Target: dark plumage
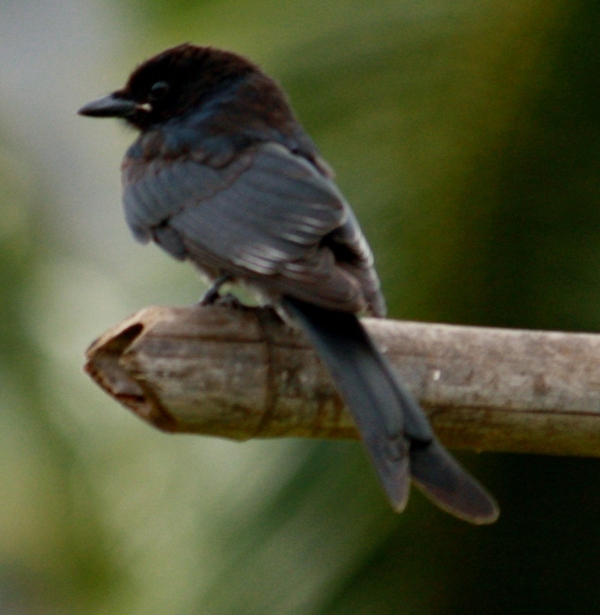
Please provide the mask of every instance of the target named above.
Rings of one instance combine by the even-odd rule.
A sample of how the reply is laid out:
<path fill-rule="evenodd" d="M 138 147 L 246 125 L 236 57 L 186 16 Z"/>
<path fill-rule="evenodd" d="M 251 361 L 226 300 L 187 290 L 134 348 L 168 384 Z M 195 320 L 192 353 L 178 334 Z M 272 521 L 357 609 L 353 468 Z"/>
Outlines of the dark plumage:
<path fill-rule="evenodd" d="M 475 524 L 495 521 L 498 508 L 482 487 L 462 469 L 436 440 L 426 418 L 366 333 L 356 315 L 364 313 L 382 317 L 386 310 L 371 252 L 350 207 L 332 180 L 332 173 L 296 119 L 280 87 L 247 59 L 229 52 L 184 44 L 159 54 L 136 69 L 123 89 L 81 108 L 81 115 L 122 118 L 141 132 L 126 154 L 122 167 L 125 216 L 134 236 L 143 243 L 153 240 L 174 257 L 192 262 L 216 283 L 206 300 L 214 299 L 223 280 L 244 281 L 301 325 L 332 375 L 353 416 L 381 480 L 396 511 L 406 505 L 411 477 L 440 507 Z"/>

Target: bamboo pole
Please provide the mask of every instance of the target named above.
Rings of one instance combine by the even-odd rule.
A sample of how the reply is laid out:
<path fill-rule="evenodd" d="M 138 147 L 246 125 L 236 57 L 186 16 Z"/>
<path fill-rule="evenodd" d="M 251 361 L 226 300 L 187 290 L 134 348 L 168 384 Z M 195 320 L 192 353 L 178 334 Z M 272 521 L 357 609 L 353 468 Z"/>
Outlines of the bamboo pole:
<path fill-rule="evenodd" d="M 107 393 L 157 428 L 171 432 L 206 434 L 241 440 L 252 438 L 296 437 L 357 439 L 358 435 L 336 390 L 301 332 L 287 326 L 267 308 L 216 307 L 149 307 L 137 313 L 103 334 L 87 351 L 86 371 Z M 508 451 L 563 455 L 600 456 L 600 335 L 484 328 L 373 319 L 364 319 L 365 326 L 427 412 L 440 439 L 448 446 L 486 451 Z"/>

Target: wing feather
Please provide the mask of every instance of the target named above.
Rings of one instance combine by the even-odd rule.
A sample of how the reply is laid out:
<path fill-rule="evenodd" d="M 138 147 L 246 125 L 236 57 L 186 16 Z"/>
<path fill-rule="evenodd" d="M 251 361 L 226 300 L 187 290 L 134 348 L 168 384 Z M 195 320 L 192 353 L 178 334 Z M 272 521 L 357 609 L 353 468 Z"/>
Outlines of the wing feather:
<path fill-rule="evenodd" d="M 250 280 L 273 294 L 287 294 L 334 309 L 357 311 L 370 308 L 375 313 L 373 298 L 379 296 L 379 284 L 372 266 L 372 255 L 349 206 L 333 182 L 311 163 L 278 144 L 267 143 L 248 150 L 228 166 L 216 169 L 193 159 L 176 159 L 157 168 L 151 165 L 147 173 L 132 172 L 125 181 L 124 204 L 127 220 L 136 237 L 144 241 L 151 237 L 179 259 L 184 254 L 200 266 Z"/>

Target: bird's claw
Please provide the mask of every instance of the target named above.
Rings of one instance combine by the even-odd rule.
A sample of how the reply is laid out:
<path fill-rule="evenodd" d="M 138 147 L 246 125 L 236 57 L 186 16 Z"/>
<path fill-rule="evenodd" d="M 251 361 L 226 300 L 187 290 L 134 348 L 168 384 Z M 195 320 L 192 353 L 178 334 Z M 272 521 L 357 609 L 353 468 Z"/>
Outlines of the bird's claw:
<path fill-rule="evenodd" d="M 220 290 L 223 285 L 230 279 L 228 275 L 220 275 L 215 281 L 212 285 L 206 292 L 203 296 L 199 303 L 202 306 L 206 306 L 213 305 L 221 299 Z"/>
<path fill-rule="evenodd" d="M 246 307 L 233 293 L 228 293 L 218 297 L 218 299 L 213 302 L 213 305 L 217 305 L 222 307 L 226 307 L 232 309 L 246 309 L 247 305 Z"/>

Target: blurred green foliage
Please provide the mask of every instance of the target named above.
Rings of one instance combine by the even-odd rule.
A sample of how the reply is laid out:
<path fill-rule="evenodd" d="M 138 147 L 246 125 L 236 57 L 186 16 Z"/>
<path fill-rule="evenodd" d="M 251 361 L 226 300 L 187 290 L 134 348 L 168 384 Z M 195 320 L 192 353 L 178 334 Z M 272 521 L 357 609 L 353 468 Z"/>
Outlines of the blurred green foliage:
<path fill-rule="evenodd" d="M 600 608 L 600 569 L 597 562 L 600 463 L 595 460 L 464 454 L 464 461 L 498 497 L 504 513 L 496 526 L 476 529 L 444 515 L 416 494 L 401 518 L 389 511 L 359 446 L 340 443 L 280 442 L 233 444 L 154 433 L 101 396 L 78 371 L 85 344 L 123 304 L 130 310 L 176 282 L 151 260 L 146 270 L 111 266 L 61 238 L 78 232 L 67 204 L 60 202 L 47 177 L 44 159 L 16 145 L 0 108 L 0 464 L 0 613 L 112 613 L 367 615 L 479 613 L 596 613 Z M 164 47 L 186 41 L 224 46 L 252 56 L 284 84 L 304 125 L 338 173 L 338 183 L 353 204 L 374 249 L 392 317 L 505 326 L 596 331 L 600 326 L 600 86 L 598 82 L 600 6 L 592 0 L 540 2 L 406 0 L 336 1 L 137 0 L 129 5 L 106 4 L 109 25 L 120 28 L 127 47 L 115 50 L 109 75 L 126 75 L 135 64 Z M 61 229 L 49 212 L 60 212 Z"/>

